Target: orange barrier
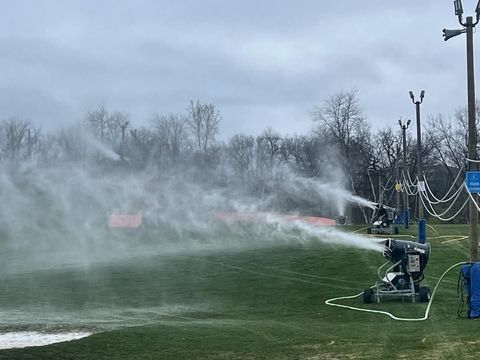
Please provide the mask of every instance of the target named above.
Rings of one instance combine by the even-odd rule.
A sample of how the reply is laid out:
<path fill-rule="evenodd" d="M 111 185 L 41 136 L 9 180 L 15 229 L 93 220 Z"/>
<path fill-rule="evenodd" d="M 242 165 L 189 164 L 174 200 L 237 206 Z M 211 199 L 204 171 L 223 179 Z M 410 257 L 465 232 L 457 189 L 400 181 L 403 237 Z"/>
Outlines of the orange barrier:
<path fill-rule="evenodd" d="M 143 216 L 142 212 L 139 212 L 135 214 L 122 214 L 114 213 L 109 216 L 108 223 L 109 227 L 114 228 L 138 228 L 143 222 Z"/>
<path fill-rule="evenodd" d="M 283 215 L 285 216 L 280 216 L 287 221 L 300 221 L 305 222 L 311 225 L 322 226 L 335 226 L 336 224 L 336 220 L 328 218 L 323 217 L 311 216 L 303 216 L 287 215 Z"/>

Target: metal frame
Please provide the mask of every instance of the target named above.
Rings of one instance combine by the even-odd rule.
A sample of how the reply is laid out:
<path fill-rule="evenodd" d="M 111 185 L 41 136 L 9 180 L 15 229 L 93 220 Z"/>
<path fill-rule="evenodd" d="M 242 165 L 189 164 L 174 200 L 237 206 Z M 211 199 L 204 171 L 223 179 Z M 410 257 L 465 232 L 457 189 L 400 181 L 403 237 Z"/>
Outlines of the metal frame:
<path fill-rule="evenodd" d="M 381 282 L 377 281 L 375 284 L 375 290 L 373 294 L 373 301 L 379 303 L 382 297 L 402 297 L 403 300 L 405 297 L 409 297 L 412 299 L 412 303 L 415 303 L 415 299 L 419 292 L 415 288 L 416 284 L 412 276 L 407 274 L 409 278 L 410 282 L 410 289 L 398 289 L 392 282 L 387 275 L 395 273 L 393 269 L 398 266 L 402 263 L 403 259 L 388 268 L 385 272 L 385 276 L 382 278 L 380 275 L 380 271 L 387 263 L 383 264 L 378 270 L 378 274 L 380 278 Z M 404 272 L 400 272 L 398 274 L 406 275 Z M 420 281 L 417 281 L 418 289 L 419 287 Z"/>
<path fill-rule="evenodd" d="M 374 234 L 394 234 L 394 226 L 399 226 L 397 225 L 392 223 L 385 227 L 376 227 L 372 224 L 371 228 L 371 233 Z"/>

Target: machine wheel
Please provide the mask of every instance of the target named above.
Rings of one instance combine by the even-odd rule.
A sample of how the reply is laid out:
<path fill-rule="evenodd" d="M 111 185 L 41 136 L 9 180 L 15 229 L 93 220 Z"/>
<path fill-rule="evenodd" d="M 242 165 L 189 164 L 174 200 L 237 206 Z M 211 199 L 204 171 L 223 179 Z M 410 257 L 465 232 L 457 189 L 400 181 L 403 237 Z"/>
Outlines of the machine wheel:
<path fill-rule="evenodd" d="M 396 226 L 394 228 L 394 234 L 399 234 L 399 228 L 400 227 Z"/>
<path fill-rule="evenodd" d="M 372 303 L 374 299 L 373 298 L 374 292 L 372 288 L 365 288 L 363 294 L 363 302 L 367 304 Z"/>
<path fill-rule="evenodd" d="M 419 292 L 419 296 L 420 302 L 429 302 L 431 297 L 431 295 L 430 291 L 428 287 L 420 287 Z"/>

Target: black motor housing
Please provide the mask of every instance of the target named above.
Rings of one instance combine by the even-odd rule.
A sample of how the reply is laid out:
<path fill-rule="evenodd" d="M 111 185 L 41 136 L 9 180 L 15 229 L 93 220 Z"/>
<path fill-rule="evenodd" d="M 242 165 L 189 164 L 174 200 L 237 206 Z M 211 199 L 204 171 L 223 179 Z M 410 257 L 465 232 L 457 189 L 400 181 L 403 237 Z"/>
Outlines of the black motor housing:
<path fill-rule="evenodd" d="M 416 280 L 421 276 L 428 262 L 430 251 L 430 244 L 426 243 L 422 244 L 417 242 L 393 239 L 387 239 L 385 243 L 385 248 L 383 255 L 393 263 L 396 263 L 400 262 L 399 266 L 403 269 L 401 270 L 412 276 Z"/>

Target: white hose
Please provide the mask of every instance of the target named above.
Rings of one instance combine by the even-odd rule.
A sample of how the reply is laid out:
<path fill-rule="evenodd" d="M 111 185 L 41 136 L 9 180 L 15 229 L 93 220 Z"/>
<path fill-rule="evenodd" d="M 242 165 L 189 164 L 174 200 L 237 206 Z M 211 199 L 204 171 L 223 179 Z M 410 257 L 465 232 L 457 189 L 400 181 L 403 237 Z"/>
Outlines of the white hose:
<path fill-rule="evenodd" d="M 468 189 L 468 186 L 467 188 L 465 184 L 465 186 L 470 197 L 472 201 L 475 206 L 480 213 L 480 208 L 472 194 Z"/>
<path fill-rule="evenodd" d="M 459 214 L 467 204 L 469 199 L 467 197 L 464 203 L 454 216 L 447 219 L 442 218 L 443 215 L 450 211 L 450 210 L 456 202 L 456 201 L 461 193 L 460 191 L 455 199 L 446 210 L 439 214 L 435 211 L 433 204 L 427 196 L 427 195 L 422 192 L 421 191 L 420 195 L 422 199 L 422 202 L 425 208 L 429 214 L 440 219 L 440 220 L 447 221 L 451 220 Z M 431 210 L 432 211 L 429 210 L 424 201 L 424 198 L 430 206 Z M 462 187 L 459 189 L 463 189 L 463 185 Z"/>
<path fill-rule="evenodd" d="M 441 276 L 437 282 L 431 295 L 431 297 L 426 309 L 423 317 L 419 318 L 404 318 L 398 317 L 386 311 L 377 310 L 360 308 L 346 305 L 332 303 L 335 301 L 346 299 L 353 299 L 360 296 L 364 293 L 362 292 L 356 295 L 340 297 L 329 299 L 325 301 L 326 305 L 334 306 L 348 309 L 357 311 L 373 313 L 386 315 L 394 320 L 401 321 L 422 321 L 427 320 L 434 297 L 437 289 L 441 282 L 448 272 L 449 272 L 454 268 L 458 266 L 468 264 L 468 262 L 459 262 L 449 267 Z"/>
<path fill-rule="evenodd" d="M 435 205 L 440 204 L 447 203 L 453 199 L 454 203 L 463 189 L 463 184 L 460 186 L 458 188 L 449 198 L 444 197 L 443 199 L 438 199 L 433 193 L 425 177 L 424 176 L 424 180 L 426 191 L 427 189 L 426 193 L 428 193 L 432 196 L 434 200 L 429 200 L 430 203 Z"/>
<path fill-rule="evenodd" d="M 439 203 L 443 202 L 447 202 L 455 195 L 452 195 L 452 197 L 446 200 L 445 200 L 450 192 L 454 187 L 463 171 L 463 167 L 461 168 L 460 168 L 458 173 L 449 189 L 448 190 L 445 194 L 442 199 L 439 199 L 434 195 L 429 186 L 426 178 L 424 174 L 423 176 L 426 187 L 430 192 L 433 198 Z M 457 191 L 459 191 L 458 188 Z"/>
<path fill-rule="evenodd" d="M 407 172 L 407 175 L 410 183 L 414 185 L 412 186 L 417 186 L 418 183 L 414 183 L 412 180 L 409 172 Z"/>
<path fill-rule="evenodd" d="M 417 187 L 415 186 L 417 185 L 412 182 L 407 180 L 407 176 L 406 176 L 404 171 L 402 171 L 402 176 L 406 185 L 410 187 Z M 408 177 L 410 178 L 409 174 Z"/>
<path fill-rule="evenodd" d="M 422 196 L 420 196 L 423 206 L 424 204 L 424 209 L 431 215 L 439 219 L 440 220 L 445 221 L 445 222 L 453 220 L 464 208 L 467 205 L 468 201 L 468 197 L 465 202 L 459 210 L 452 216 L 448 218 L 444 218 L 434 212 L 431 212 L 425 203 Z"/>
<path fill-rule="evenodd" d="M 409 182 L 406 177 L 404 172 L 402 172 L 404 190 L 408 195 L 413 196 L 417 194 L 418 192 L 418 190 L 417 185 L 412 182 Z M 415 192 L 409 189 L 413 188 L 415 191 Z M 410 176 L 409 177 L 410 179 Z"/>

